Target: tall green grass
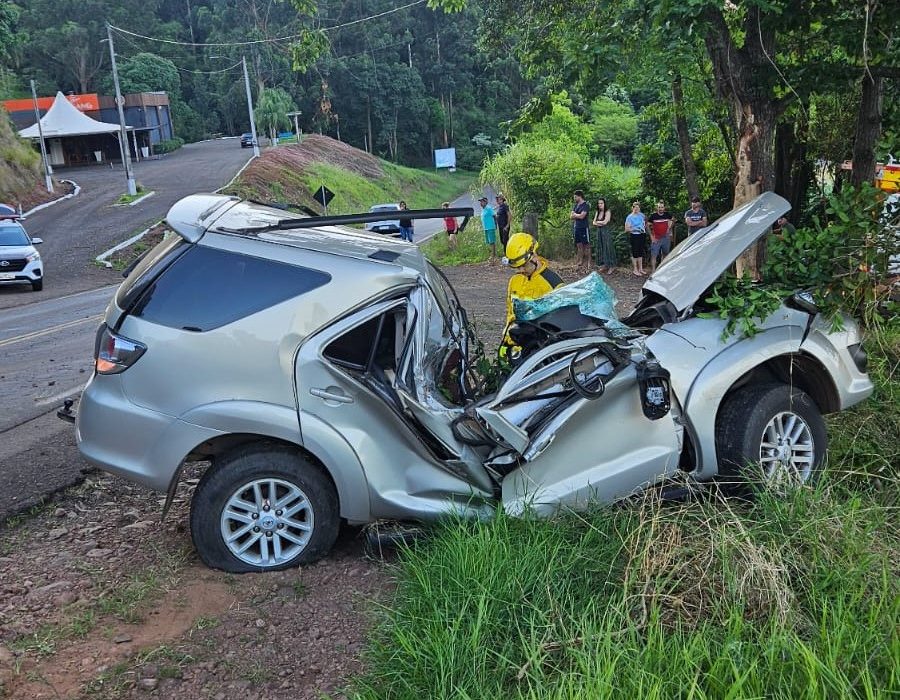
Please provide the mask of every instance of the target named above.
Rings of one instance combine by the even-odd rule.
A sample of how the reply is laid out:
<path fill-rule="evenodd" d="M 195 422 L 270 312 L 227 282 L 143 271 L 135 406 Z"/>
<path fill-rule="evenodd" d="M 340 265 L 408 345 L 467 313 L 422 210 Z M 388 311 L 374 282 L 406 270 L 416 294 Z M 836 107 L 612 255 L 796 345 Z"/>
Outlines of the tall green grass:
<path fill-rule="evenodd" d="M 891 511 L 834 483 L 739 505 L 717 501 L 666 507 L 648 495 L 641 504 L 548 521 L 512 519 L 500 513 L 490 522 L 444 524 L 431 542 L 405 552 L 397 569 L 398 587 L 394 600 L 381 611 L 368 657 L 368 671 L 354 685 L 356 698 L 877 698 L 900 692 L 900 652 L 896 522 Z"/>
<path fill-rule="evenodd" d="M 445 234 L 438 234 L 422 245 L 422 250 L 428 259 L 439 266 L 452 266 L 478 263 L 489 259 L 492 249 L 484 242 L 484 232 L 478 216 L 471 219 L 465 230 L 457 236 L 457 248 L 450 249 L 448 238 Z M 501 259 L 505 253 L 498 237 L 497 242 L 497 254 Z"/>
<path fill-rule="evenodd" d="M 895 478 L 900 470 L 900 320 L 894 319 L 881 328 L 869 331 L 864 343 L 869 355 L 869 374 L 875 384 L 875 392 L 869 399 L 850 410 L 828 416 L 828 428 L 830 439 L 829 462 L 832 469 L 852 474 L 860 484 L 873 488 L 896 505 L 899 501 Z"/>

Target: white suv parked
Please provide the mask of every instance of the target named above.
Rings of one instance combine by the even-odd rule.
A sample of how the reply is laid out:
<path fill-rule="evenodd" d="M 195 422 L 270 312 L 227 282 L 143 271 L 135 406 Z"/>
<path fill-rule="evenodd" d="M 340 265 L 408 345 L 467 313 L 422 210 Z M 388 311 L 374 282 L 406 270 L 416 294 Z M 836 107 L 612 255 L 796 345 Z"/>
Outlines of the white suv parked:
<path fill-rule="evenodd" d="M 19 222 L 3 220 L 0 224 L 0 284 L 19 283 L 30 283 L 34 292 L 43 289 L 43 263 L 40 255 L 34 246 L 42 243 L 42 239 L 30 237 Z"/>

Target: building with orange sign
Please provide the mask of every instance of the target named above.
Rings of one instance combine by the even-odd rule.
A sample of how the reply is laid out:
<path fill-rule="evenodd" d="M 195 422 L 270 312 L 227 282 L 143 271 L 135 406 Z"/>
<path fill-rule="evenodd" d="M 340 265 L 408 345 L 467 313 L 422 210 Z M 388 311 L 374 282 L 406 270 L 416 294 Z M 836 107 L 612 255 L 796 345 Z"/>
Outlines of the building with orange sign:
<path fill-rule="evenodd" d="M 164 92 L 130 94 L 123 96 L 125 119 L 128 130 L 128 147 L 132 158 L 137 160 L 152 156 L 154 145 L 175 137 L 168 95 Z M 59 135 L 45 134 L 49 158 L 52 166 L 68 166 L 122 161 L 119 140 L 113 132 L 90 134 L 83 133 Z M 89 93 L 65 95 L 65 99 L 80 112 L 98 122 L 119 125 L 119 118 L 114 97 Z M 24 130 L 36 123 L 33 99 L 27 98 L 3 101 L 2 105 L 9 114 L 17 130 Z M 38 107 L 42 120 L 53 105 L 55 97 L 38 97 Z"/>

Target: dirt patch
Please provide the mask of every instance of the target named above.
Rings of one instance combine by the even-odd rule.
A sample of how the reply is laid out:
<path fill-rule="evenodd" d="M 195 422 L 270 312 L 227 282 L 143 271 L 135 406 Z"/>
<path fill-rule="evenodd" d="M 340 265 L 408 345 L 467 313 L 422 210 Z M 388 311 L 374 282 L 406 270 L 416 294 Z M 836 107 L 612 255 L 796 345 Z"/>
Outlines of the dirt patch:
<path fill-rule="evenodd" d="M 45 698 L 78 698 L 82 693 L 83 689 L 101 674 L 147 649 L 153 650 L 173 640 L 177 640 L 201 619 L 212 619 L 230 608 L 235 603 L 233 595 L 225 584 L 219 581 L 207 570 L 192 567 L 184 571 L 183 582 L 167 592 L 164 598 L 146 612 L 141 623 L 129 624 L 112 619 L 98 626 L 84 638 L 64 645 L 50 659 L 24 660 L 10 680 L 9 696 L 37 699 Z"/>
<path fill-rule="evenodd" d="M 29 191 L 23 195 L 17 198 L 17 206 L 21 206 L 22 211 L 26 212 L 35 207 L 45 203 L 59 199 L 64 196 L 72 193 L 75 190 L 72 184 L 55 179 L 53 179 L 54 193 L 48 192 L 43 184 L 37 184 Z"/>

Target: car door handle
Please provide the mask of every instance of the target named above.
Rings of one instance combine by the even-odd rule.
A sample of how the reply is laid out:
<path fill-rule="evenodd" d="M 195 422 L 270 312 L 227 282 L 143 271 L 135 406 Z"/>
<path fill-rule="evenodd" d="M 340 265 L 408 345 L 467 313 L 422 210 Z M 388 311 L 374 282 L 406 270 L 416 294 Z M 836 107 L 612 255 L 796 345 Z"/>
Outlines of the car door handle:
<path fill-rule="evenodd" d="M 354 399 L 350 396 L 346 394 L 338 387 L 328 387 L 328 389 L 316 388 L 310 388 L 309 393 L 328 402 L 342 403 L 345 404 L 353 403 Z"/>

